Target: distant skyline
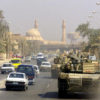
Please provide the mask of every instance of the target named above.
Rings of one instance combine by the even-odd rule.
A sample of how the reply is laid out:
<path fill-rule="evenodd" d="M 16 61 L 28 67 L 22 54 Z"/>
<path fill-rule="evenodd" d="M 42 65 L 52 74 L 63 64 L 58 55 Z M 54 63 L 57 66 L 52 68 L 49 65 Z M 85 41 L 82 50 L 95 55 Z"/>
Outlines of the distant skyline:
<path fill-rule="evenodd" d="M 10 30 L 14 33 L 26 34 L 26 33 L 29 29 L 34 28 L 34 23 L 35 19 L 37 19 L 39 26 L 39 30 L 41 34 L 42 37 L 47 40 L 61 40 L 62 36 L 62 20 L 65 20 L 66 22 L 66 30 L 67 34 L 71 32 L 74 32 L 78 25 L 82 23 L 87 23 L 85 22 L 90 21 L 90 23 L 91 27 L 95 28 L 99 28 L 100 26 L 100 21 L 99 23 L 100 17 L 100 6 L 97 6 L 96 3 L 100 0 L 0 0 L 0 10 L 3 10 L 5 18 L 9 24 L 10 26 Z M 95 9 L 97 13 L 95 14 L 94 15 L 90 11 L 94 11 Z M 94 16 L 91 18 L 89 20 L 88 16 L 90 15 L 92 15 Z"/>

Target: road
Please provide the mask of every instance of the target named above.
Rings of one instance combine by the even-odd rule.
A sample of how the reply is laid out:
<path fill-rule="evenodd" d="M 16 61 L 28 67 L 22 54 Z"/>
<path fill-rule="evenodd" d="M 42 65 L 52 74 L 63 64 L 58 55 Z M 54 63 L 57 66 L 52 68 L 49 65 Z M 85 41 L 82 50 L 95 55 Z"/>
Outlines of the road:
<path fill-rule="evenodd" d="M 59 98 L 58 99 L 57 86 L 57 81 L 56 79 L 52 79 L 50 73 L 51 72 L 41 72 L 39 76 L 37 77 L 36 82 L 34 85 L 30 85 L 28 90 L 26 91 L 17 91 L 15 90 L 7 91 L 6 92 L 5 87 L 3 82 L 1 86 L 0 84 L 0 100 L 58 100 Z M 94 98 L 86 96 L 86 94 L 78 94 L 76 95 L 72 94 L 68 96 L 64 96 L 66 97 L 59 99 L 62 100 L 74 100 L 72 99 L 77 100 L 81 100 L 79 99 L 84 100 L 94 100 Z M 0 78 L 3 77 L 1 80 L 7 76 L 5 75 L 1 75 L 0 73 Z M 95 100 L 97 100 L 96 98 Z"/>

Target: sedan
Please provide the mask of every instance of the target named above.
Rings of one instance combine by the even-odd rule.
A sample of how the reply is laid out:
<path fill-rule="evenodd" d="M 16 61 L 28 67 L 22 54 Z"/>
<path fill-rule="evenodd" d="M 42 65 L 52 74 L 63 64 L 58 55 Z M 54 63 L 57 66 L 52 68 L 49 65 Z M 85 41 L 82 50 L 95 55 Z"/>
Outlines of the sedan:
<path fill-rule="evenodd" d="M 31 58 L 32 57 L 28 56 L 24 58 L 26 59 L 23 61 L 27 62 L 31 62 Z"/>
<path fill-rule="evenodd" d="M 27 64 L 22 64 L 20 65 L 19 65 L 16 71 L 19 72 L 25 73 L 28 78 L 28 81 L 31 86 L 34 82 L 35 84 L 35 78 L 36 78 L 35 74 L 35 70 L 33 65 Z"/>
<path fill-rule="evenodd" d="M 2 74 L 15 71 L 15 70 L 14 66 L 10 63 L 4 63 L 1 67 L 1 74 Z"/>
<path fill-rule="evenodd" d="M 28 79 L 24 73 L 15 72 L 11 72 L 8 76 L 5 83 L 6 89 L 6 90 L 13 89 L 21 89 L 25 91 L 27 88 L 28 90 Z"/>
<path fill-rule="evenodd" d="M 40 71 L 51 71 L 51 66 L 50 62 L 45 61 L 44 63 L 43 61 L 40 67 Z"/>

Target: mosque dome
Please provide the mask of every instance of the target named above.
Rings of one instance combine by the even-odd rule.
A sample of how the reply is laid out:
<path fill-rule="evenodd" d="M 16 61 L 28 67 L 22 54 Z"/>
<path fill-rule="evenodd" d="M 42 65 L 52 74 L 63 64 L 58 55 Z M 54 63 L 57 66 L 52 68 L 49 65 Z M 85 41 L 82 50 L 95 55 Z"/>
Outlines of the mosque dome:
<path fill-rule="evenodd" d="M 43 38 L 41 36 L 39 31 L 38 30 L 38 29 L 33 28 L 29 30 L 26 34 L 26 36 L 30 38 L 32 40 L 36 40 L 43 41 Z"/>

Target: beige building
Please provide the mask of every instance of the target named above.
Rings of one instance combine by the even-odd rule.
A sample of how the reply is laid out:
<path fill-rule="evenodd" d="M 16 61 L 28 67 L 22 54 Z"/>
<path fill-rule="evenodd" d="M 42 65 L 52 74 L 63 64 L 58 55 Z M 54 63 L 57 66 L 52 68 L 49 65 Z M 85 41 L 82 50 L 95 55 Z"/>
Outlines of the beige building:
<path fill-rule="evenodd" d="M 35 21 L 34 28 L 28 30 L 25 35 L 19 34 L 12 34 L 11 32 L 12 43 L 13 41 L 14 47 L 17 51 L 19 48 L 18 44 L 20 40 L 24 39 L 28 41 L 36 41 L 40 43 L 40 45 L 41 43 L 43 47 L 44 46 L 46 48 L 48 48 L 49 45 L 52 49 L 52 47 L 56 47 L 57 45 L 57 47 L 66 46 L 66 31 L 65 27 L 66 29 L 65 23 L 63 20 L 62 29 L 62 41 L 52 41 L 44 40 L 40 33 L 38 28 L 38 24 L 36 20 Z"/>
<path fill-rule="evenodd" d="M 62 41 L 52 41 L 44 40 L 42 36 L 41 36 L 39 31 L 38 28 L 38 24 L 36 20 L 35 19 L 35 23 L 34 28 L 30 29 L 27 33 L 26 31 L 26 40 L 30 40 L 39 41 L 44 45 L 66 45 L 66 28 L 65 21 L 63 21 L 62 28 Z"/>

